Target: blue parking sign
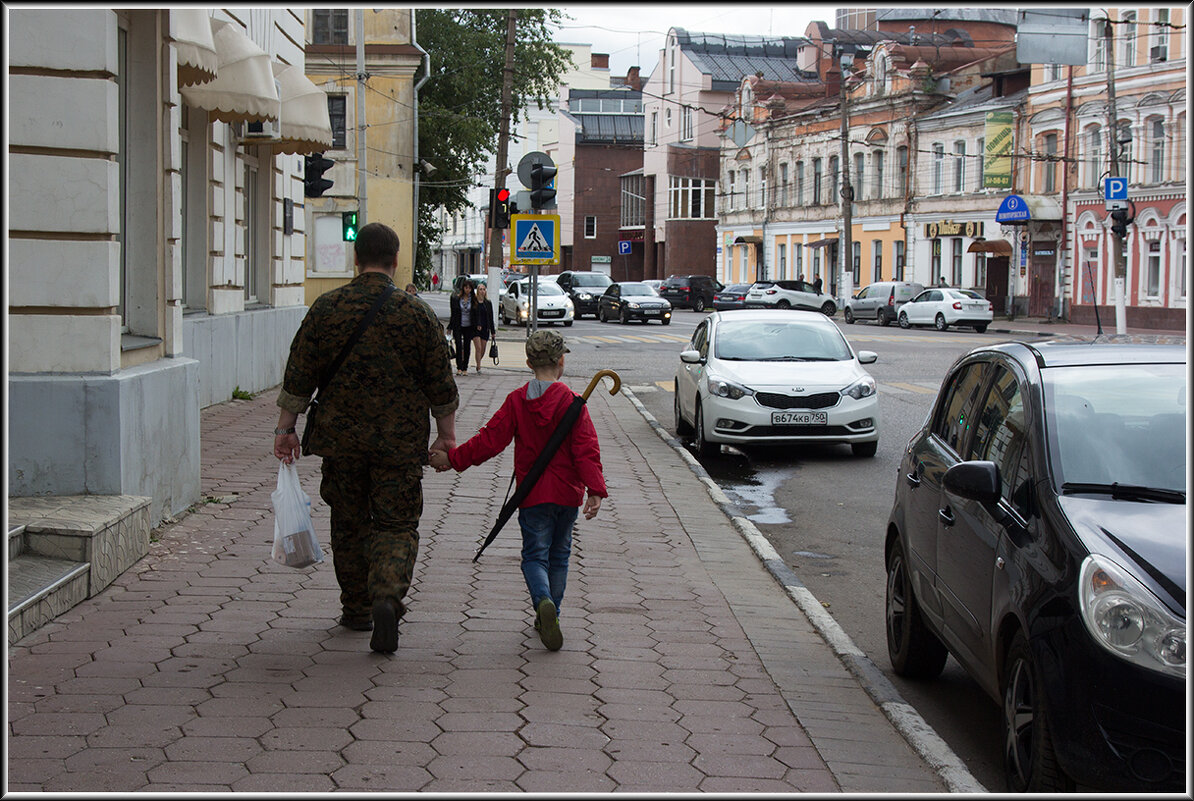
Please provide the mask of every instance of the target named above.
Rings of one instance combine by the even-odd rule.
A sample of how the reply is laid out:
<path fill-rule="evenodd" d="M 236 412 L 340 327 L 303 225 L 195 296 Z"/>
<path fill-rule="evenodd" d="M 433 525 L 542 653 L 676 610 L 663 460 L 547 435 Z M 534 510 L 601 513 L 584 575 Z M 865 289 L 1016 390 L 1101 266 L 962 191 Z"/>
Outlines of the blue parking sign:
<path fill-rule="evenodd" d="M 628 240 L 620 240 L 618 243 L 618 255 L 629 255 L 632 251 L 632 242 Z"/>
<path fill-rule="evenodd" d="M 1106 200 L 1128 200 L 1128 179 L 1125 177 L 1105 177 L 1104 196 Z"/>

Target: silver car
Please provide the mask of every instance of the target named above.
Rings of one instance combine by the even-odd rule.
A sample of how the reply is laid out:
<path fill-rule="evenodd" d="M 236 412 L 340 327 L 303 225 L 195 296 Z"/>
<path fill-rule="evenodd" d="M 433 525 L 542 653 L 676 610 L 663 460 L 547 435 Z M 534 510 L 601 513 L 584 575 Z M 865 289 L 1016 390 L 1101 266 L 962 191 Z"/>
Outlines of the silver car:
<path fill-rule="evenodd" d="M 745 308 L 768 308 L 818 311 L 830 317 L 836 312 L 836 304 L 830 296 L 818 291 L 814 285 L 801 280 L 779 280 L 777 281 L 760 281 L 753 284 L 747 294 L 744 302 Z"/>
<path fill-rule="evenodd" d="M 924 286 L 918 283 L 901 281 L 880 281 L 871 284 L 861 289 L 854 297 L 847 301 L 844 310 L 844 319 L 847 324 L 851 324 L 856 320 L 875 320 L 881 325 L 886 326 L 897 320 L 900 307 L 924 290 Z"/>
<path fill-rule="evenodd" d="M 573 326 L 574 310 L 572 301 L 556 282 L 540 278 L 537 283 L 537 295 L 536 304 L 538 321 L 542 324 L 560 322 L 567 327 Z M 500 299 L 500 316 L 503 324 L 510 324 L 512 320 L 525 326 L 530 316 L 530 280 L 514 281 L 506 289 Z"/>

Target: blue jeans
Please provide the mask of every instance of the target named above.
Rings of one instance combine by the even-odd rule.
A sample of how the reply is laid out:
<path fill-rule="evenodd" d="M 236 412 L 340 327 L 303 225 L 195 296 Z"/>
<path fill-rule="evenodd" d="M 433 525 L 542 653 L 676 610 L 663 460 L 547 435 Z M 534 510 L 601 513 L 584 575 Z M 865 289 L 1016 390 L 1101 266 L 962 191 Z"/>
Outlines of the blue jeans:
<path fill-rule="evenodd" d="M 571 547 L 573 525 L 578 515 L 578 507 L 566 506 L 550 503 L 543 503 L 519 510 L 519 519 L 523 540 L 521 569 L 525 577 L 533 608 L 543 599 L 550 597 L 558 612 L 565 591 Z"/>

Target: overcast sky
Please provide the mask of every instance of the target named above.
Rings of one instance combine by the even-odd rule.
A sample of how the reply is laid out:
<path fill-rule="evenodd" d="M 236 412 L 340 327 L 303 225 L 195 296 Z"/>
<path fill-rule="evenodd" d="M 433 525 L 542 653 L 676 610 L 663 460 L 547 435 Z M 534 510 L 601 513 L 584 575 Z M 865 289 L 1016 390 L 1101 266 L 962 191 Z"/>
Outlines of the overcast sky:
<path fill-rule="evenodd" d="M 727 3 L 704 4 L 656 3 L 652 4 L 567 5 L 559 6 L 572 20 L 566 21 L 556 35 L 557 42 L 592 44 L 594 53 L 609 53 L 611 75 L 624 75 L 631 66 L 640 66 L 644 80 L 655 69 L 667 30 L 674 26 L 694 32 L 790 36 L 802 36 L 810 21 L 823 20 L 832 28 L 836 6 L 789 3 L 773 6 Z"/>

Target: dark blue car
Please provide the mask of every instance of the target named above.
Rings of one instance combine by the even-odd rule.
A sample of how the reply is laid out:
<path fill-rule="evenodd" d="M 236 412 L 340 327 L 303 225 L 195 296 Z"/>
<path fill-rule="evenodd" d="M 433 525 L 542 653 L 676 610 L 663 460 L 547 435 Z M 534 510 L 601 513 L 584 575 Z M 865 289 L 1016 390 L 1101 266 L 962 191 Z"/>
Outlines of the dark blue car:
<path fill-rule="evenodd" d="M 886 625 L 889 656 L 896 674 L 925 679 L 937 677 L 950 654 L 1001 705 L 1005 764 L 1009 790 L 1053 793 L 1081 786 L 1116 792 L 1181 792 L 1185 787 L 1187 529 L 1186 500 L 1186 347 L 1141 337 L 1100 337 L 1095 340 L 1002 344 L 976 349 L 952 365 L 924 427 L 910 441 L 899 465 L 894 503 L 886 534 Z"/>

